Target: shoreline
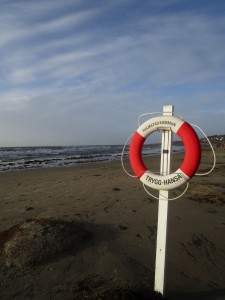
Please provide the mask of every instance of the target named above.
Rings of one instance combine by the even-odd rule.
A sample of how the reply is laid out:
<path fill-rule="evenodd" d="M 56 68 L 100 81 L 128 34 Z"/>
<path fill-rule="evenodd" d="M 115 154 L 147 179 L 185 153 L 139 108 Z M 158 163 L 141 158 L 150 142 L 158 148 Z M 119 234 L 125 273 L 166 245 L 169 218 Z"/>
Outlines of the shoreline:
<path fill-rule="evenodd" d="M 6 173 L 15 172 L 19 172 L 33 170 L 41 170 L 48 169 L 46 170 L 62 169 L 75 168 L 73 169 L 79 168 L 83 166 L 102 165 L 102 164 L 115 163 L 121 162 L 121 158 L 116 158 L 118 159 L 108 159 L 100 160 L 85 162 L 80 162 L 72 164 L 64 165 L 43 166 L 35 167 L 26 167 L 19 169 L 12 169 L 4 170 L 0 171 L 0 175 Z M 143 161 L 148 161 L 153 157 L 160 157 L 160 153 L 152 153 L 150 154 L 143 154 Z M 201 144 L 202 151 L 211 151 L 210 147 L 208 144 L 202 143 Z M 176 149 L 172 154 L 176 156 L 185 154 L 183 150 L 176 151 Z M 183 145 L 181 141 L 175 141 L 174 144 L 175 146 L 179 146 Z M 125 162 L 129 161 L 128 155 L 126 155 L 123 160 Z M 218 151 L 223 150 L 222 148 L 218 149 L 214 144 L 214 147 L 212 147 Z M 117 156 L 119 156 L 118 153 Z M 34 161 L 36 160 L 35 158 Z"/>
<path fill-rule="evenodd" d="M 33 169 L 43 168 L 76 166 L 81 164 L 87 164 L 119 160 L 121 156 L 121 154 L 123 147 L 122 145 L 106 145 L 102 146 L 85 146 L 63 147 L 35 147 L 31 149 L 26 147 L 24 149 L 20 148 L 6 148 L 7 150 L 0 149 L 0 172 L 8 171 L 12 170 Z M 160 144 L 151 144 L 151 146 L 147 144 L 143 146 L 143 155 L 149 155 L 160 154 Z M 184 147 L 175 145 L 175 151 L 180 151 Z M 127 154 L 127 149 L 125 152 L 125 157 Z"/>

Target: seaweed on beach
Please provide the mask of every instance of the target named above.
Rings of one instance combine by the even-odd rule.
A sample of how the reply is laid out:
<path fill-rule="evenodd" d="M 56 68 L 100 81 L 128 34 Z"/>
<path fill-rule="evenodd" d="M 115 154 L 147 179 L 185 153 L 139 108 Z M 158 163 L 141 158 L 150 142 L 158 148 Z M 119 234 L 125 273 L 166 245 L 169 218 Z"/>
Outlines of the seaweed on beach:
<path fill-rule="evenodd" d="M 119 283 L 115 278 L 104 278 L 100 276 L 91 276 L 93 277 L 88 277 L 83 280 L 79 281 L 75 284 L 67 288 L 73 289 L 70 292 L 74 299 L 85 300 L 106 300 L 104 299 L 113 300 L 153 300 L 157 300 L 162 299 L 162 296 L 151 291 L 148 285 L 150 283 L 142 282 L 123 281 Z M 60 291 L 64 290 L 65 286 L 62 290 Z"/>
<path fill-rule="evenodd" d="M 208 185 L 204 185 L 196 184 L 198 185 L 193 185 L 191 190 L 191 194 L 189 197 L 190 200 L 195 201 L 201 203 L 206 203 L 218 206 L 221 206 L 225 204 L 225 196 L 223 192 L 219 190 L 216 190 L 215 187 L 213 187 Z"/>
<path fill-rule="evenodd" d="M 65 255 L 67 253 L 77 251 L 84 240 L 86 240 L 90 235 L 90 233 L 78 223 L 74 222 L 68 222 L 60 220 L 46 219 L 37 219 L 33 218 L 16 225 L 5 231 L 0 233 L 0 246 L 1 250 L 0 255 L 2 261 L 9 267 L 14 266 L 19 268 L 39 265 L 56 259 L 61 256 Z"/>

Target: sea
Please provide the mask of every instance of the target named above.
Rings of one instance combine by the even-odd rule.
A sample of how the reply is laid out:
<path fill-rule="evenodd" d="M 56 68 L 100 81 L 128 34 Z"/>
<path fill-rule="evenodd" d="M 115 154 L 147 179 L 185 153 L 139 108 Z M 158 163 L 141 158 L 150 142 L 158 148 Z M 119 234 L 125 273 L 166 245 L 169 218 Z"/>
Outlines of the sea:
<path fill-rule="evenodd" d="M 88 145 L 83 146 L 57 146 L 35 147 L 0 147 L 0 172 L 19 170 L 44 168 L 65 167 L 74 166 L 82 164 L 89 164 L 99 162 L 106 162 L 120 160 L 122 152 L 124 158 L 128 157 L 129 153 L 128 147 L 125 148 L 123 153 L 123 145 Z M 160 153 L 160 144 L 147 144 L 143 146 L 142 155 L 155 155 Z M 173 146 L 173 152 L 179 152 L 183 151 L 183 146 L 180 145 Z"/>

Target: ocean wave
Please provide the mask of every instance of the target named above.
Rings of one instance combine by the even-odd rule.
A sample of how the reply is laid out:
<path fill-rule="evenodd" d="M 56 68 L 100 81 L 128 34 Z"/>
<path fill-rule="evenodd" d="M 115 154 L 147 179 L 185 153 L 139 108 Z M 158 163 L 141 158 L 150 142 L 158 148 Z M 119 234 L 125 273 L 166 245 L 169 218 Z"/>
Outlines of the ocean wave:
<path fill-rule="evenodd" d="M 40 168 L 73 166 L 83 164 L 116 160 L 120 159 L 123 146 L 121 145 L 91 145 L 87 146 L 72 146 L 66 147 L 62 146 L 50 147 L 16 147 L 0 148 L 0 172 L 14 170 L 35 169 Z M 160 153 L 160 144 L 154 144 L 150 145 L 144 145 L 142 155 L 154 155 Z M 173 150 L 178 152 L 183 151 L 183 146 L 174 146 Z M 124 157 L 128 157 L 128 147 L 124 152 Z"/>

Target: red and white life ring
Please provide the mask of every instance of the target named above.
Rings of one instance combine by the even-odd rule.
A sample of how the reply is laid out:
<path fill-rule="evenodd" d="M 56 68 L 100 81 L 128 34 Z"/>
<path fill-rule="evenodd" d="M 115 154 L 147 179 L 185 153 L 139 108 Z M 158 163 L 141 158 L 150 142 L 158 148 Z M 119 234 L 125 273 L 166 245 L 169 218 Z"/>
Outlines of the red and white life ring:
<path fill-rule="evenodd" d="M 130 146 L 129 155 L 131 166 L 136 176 L 146 185 L 154 189 L 161 190 L 168 190 L 176 188 L 192 178 L 194 175 L 199 165 L 201 157 L 201 148 L 200 144 L 199 139 L 193 128 L 186 122 L 180 119 L 173 116 L 167 116 L 163 115 L 163 116 L 156 117 L 148 120 L 141 125 L 137 130 L 133 136 Z M 171 174 L 167 175 L 158 175 L 148 170 L 144 163 L 142 159 L 142 148 L 145 141 L 150 134 L 161 129 L 170 129 L 180 137 L 184 145 L 185 150 L 185 154 L 184 159 L 182 164 L 178 170 Z"/>

